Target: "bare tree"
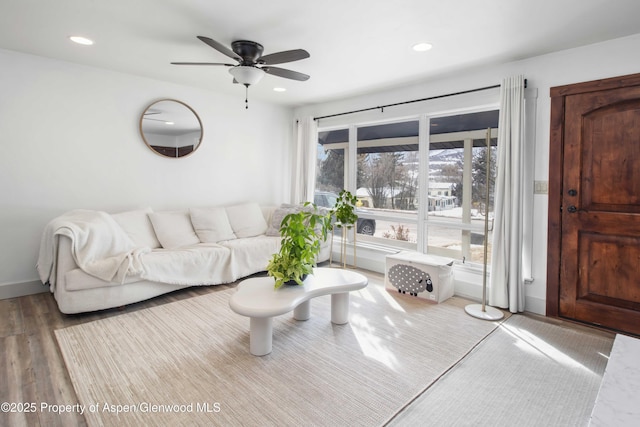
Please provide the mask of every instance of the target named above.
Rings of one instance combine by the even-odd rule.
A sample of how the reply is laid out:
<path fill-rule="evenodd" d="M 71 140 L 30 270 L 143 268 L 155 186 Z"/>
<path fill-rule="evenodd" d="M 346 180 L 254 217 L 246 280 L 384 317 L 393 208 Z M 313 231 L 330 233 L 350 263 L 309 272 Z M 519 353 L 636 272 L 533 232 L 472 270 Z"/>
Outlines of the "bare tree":
<path fill-rule="evenodd" d="M 418 180 L 418 155 L 416 151 L 403 153 L 403 164 L 399 166 L 399 173 L 396 177 L 400 191 L 396 195 L 397 201 L 395 208 L 405 210 L 415 210 L 416 208 L 414 201 L 416 196 Z"/>

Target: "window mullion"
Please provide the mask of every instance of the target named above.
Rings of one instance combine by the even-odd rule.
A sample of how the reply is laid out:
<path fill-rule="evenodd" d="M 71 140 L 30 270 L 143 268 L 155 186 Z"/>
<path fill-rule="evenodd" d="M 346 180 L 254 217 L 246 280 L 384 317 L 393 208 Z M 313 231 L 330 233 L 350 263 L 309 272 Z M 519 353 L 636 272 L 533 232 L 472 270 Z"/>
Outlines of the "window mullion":
<path fill-rule="evenodd" d="M 471 224 L 472 187 L 473 141 L 472 139 L 465 139 L 464 144 L 463 177 L 462 224 Z M 470 254 L 471 235 L 470 231 L 463 230 L 461 234 L 461 248 L 463 257 L 470 259 L 471 252 Z"/>
<path fill-rule="evenodd" d="M 346 151 L 345 162 L 345 188 L 353 194 L 355 195 L 357 191 L 357 128 L 354 124 L 349 127 L 349 137 L 348 150 Z"/>
<path fill-rule="evenodd" d="M 419 119 L 419 133 L 418 137 L 419 151 L 419 178 L 418 189 L 419 193 L 417 233 L 417 249 L 419 252 L 426 253 L 428 237 L 427 236 L 428 231 L 427 222 L 428 214 L 429 154 L 430 120 L 427 115 L 421 115 Z"/>

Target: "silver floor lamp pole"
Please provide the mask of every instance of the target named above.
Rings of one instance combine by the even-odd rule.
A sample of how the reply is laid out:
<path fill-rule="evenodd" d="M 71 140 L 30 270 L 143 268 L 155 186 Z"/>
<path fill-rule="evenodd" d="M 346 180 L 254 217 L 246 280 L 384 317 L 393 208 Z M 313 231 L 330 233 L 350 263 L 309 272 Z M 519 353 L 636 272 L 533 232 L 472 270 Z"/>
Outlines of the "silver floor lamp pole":
<path fill-rule="evenodd" d="M 486 305 L 487 271 L 488 239 L 489 210 L 490 194 L 491 160 L 491 128 L 487 129 L 486 144 L 487 149 L 486 174 L 486 188 L 485 211 L 484 236 L 484 256 L 483 277 L 482 304 L 470 304 L 465 307 L 465 312 L 474 317 L 485 320 L 498 320 L 503 318 L 504 314 L 499 310 L 493 307 Z"/>

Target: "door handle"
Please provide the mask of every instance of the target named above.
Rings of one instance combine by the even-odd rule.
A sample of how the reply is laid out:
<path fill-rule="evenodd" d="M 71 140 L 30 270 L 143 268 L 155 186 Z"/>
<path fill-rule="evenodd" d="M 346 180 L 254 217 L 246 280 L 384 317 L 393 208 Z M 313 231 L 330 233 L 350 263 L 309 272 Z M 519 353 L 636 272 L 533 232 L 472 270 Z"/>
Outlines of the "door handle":
<path fill-rule="evenodd" d="M 570 213 L 574 213 L 577 212 L 577 208 L 573 205 L 570 205 L 568 208 L 568 212 Z"/>

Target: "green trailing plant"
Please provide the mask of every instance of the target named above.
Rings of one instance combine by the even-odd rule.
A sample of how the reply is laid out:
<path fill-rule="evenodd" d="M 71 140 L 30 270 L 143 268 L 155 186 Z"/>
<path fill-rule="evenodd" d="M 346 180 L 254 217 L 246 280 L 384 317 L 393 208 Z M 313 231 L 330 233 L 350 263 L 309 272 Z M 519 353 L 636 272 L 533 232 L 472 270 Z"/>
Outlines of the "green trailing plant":
<path fill-rule="evenodd" d="M 331 229 L 331 211 L 325 214 L 320 213 L 315 204 L 307 202 L 300 211 L 286 215 L 280 224 L 281 246 L 279 252 L 273 255 L 268 264 L 267 269 L 267 274 L 275 279 L 275 289 L 279 288 L 284 284 L 292 281 L 301 286 L 305 277 L 313 272 L 313 268 L 316 264 L 316 260 L 321 248 L 321 242 L 326 240 L 328 233 Z"/>
<path fill-rule="evenodd" d="M 356 223 L 358 218 L 357 214 L 355 212 L 355 208 L 357 201 L 357 197 L 348 191 L 343 189 L 338 195 L 333 211 L 337 222 L 336 226 L 347 225 L 352 225 Z"/>

